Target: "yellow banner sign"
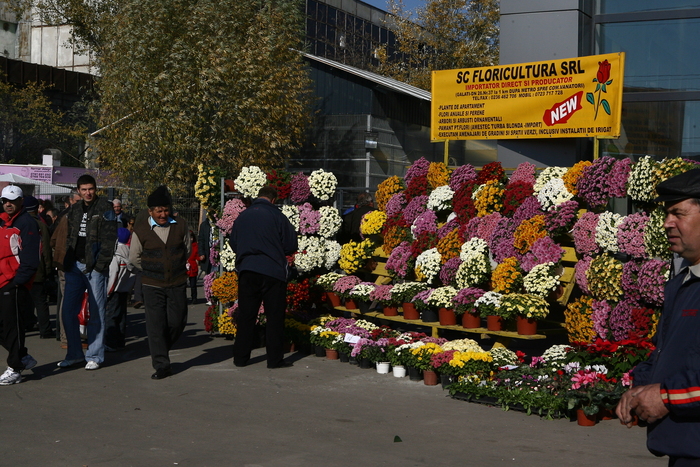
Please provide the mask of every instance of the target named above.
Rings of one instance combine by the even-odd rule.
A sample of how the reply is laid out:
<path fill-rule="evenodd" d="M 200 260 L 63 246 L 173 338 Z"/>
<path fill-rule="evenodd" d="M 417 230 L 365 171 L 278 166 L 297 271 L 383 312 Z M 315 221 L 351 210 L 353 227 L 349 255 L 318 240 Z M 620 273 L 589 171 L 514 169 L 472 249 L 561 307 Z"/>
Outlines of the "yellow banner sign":
<path fill-rule="evenodd" d="M 619 137 L 623 88 L 624 52 L 568 59 L 457 70 L 434 71 L 432 77 L 431 140 L 512 139 L 531 138 L 600 137 Z"/>

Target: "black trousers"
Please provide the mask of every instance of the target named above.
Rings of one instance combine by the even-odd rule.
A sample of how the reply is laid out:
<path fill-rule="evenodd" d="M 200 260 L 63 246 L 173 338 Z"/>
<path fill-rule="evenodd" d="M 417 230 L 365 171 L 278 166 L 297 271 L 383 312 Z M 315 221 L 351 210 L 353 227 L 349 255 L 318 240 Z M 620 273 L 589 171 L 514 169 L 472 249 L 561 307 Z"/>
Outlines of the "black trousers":
<path fill-rule="evenodd" d="M 195 275 L 194 277 L 190 276 L 189 278 L 188 276 L 188 281 L 190 289 L 191 294 L 191 298 L 194 303 L 197 299 L 197 278 Z"/>
<path fill-rule="evenodd" d="M 25 286 L 10 286 L 9 285 L 0 289 L 0 336 L 3 346 L 8 352 L 7 365 L 16 371 L 23 370 L 24 366 L 20 360 L 27 355 L 27 350 L 25 346 L 25 329 L 24 316 L 27 306 L 32 304 L 30 293 Z"/>
<path fill-rule="evenodd" d="M 248 271 L 242 271 L 239 275 L 239 295 L 238 302 L 237 331 L 233 347 L 234 362 L 238 364 L 245 364 L 249 360 L 252 348 L 255 323 L 260 306 L 263 302 L 266 318 L 266 339 L 267 361 L 268 366 L 276 366 L 284 359 L 283 345 L 284 341 L 284 323 L 286 307 L 286 282 L 259 273 Z"/>
<path fill-rule="evenodd" d="M 174 344 L 180 337 L 187 323 L 187 306 L 186 283 L 177 286 L 166 288 L 147 286 L 142 286 L 148 340 L 152 361 L 153 369 L 168 369 L 170 365 L 169 352 Z"/>
<path fill-rule="evenodd" d="M 691 458 L 669 457 L 669 467 L 687 467 L 700 466 L 700 459 L 695 458 Z"/>
<path fill-rule="evenodd" d="M 114 292 L 108 296 L 105 308 L 105 345 L 114 349 L 125 347 L 125 341 L 127 318 L 127 309 L 130 292 Z"/>
<path fill-rule="evenodd" d="M 48 303 L 48 296 L 45 282 L 34 282 L 30 292 L 33 303 L 32 315 L 36 309 L 36 316 L 38 319 L 39 329 L 39 333 L 41 336 L 45 336 L 51 333 L 52 329 L 50 321 L 50 313 Z"/>

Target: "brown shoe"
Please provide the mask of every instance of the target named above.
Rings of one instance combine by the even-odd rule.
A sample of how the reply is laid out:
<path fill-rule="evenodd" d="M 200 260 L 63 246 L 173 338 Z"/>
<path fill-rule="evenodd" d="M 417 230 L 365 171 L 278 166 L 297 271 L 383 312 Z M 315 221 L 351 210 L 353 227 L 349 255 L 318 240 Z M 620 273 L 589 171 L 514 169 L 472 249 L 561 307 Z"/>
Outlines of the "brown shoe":
<path fill-rule="evenodd" d="M 138 302 L 134 302 L 133 307 L 137 309 L 141 308 L 143 306 L 143 302 L 141 301 L 136 301 Z"/>

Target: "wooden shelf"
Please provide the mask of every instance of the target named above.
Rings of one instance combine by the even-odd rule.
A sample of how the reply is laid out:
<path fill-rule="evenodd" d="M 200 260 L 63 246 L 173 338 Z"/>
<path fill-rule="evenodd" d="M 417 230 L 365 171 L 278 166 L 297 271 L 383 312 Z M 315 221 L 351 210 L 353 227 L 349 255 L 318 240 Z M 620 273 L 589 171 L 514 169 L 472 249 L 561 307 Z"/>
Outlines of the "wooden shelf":
<path fill-rule="evenodd" d="M 545 339 L 548 337 L 543 334 L 527 335 L 521 335 L 516 332 L 508 331 L 491 331 L 485 328 L 478 328 L 468 329 L 458 325 L 440 325 L 439 322 L 425 322 L 421 320 L 406 320 L 401 315 L 397 316 L 387 316 L 380 312 L 372 311 L 363 314 L 359 309 L 348 309 L 342 306 L 339 306 L 334 308 L 339 311 L 348 312 L 365 317 L 370 317 L 389 321 L 400 322 L 413 325 L 428 327 L 432 328 L 432 336 L 438 337 L 438 329 L 446 329 L 454 331 L 476 334 L 487 334 L 497 336 L 501 338 L 512 338 L 528 340 L 534 340 Z"/>

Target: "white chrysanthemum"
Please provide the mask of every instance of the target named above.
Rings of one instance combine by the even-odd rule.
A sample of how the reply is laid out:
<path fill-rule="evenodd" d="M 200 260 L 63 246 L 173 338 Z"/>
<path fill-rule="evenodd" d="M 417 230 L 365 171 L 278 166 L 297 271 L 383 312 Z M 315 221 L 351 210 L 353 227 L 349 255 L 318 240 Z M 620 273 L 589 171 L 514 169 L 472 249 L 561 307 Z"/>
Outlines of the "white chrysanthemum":
<path fill-rule="evenodd" d="M 558 344 L 559 345 L 554 345 L 549 348 L 542 354 L 542 358 L 543 358 L 546 364 L 554 368 L 563 368 L 567 355 L 568 345 Z"/>
<path fill-rule="evenodd" d="M 251 166 L 247 167 L 243 167 L 237 178 L 234 181 L 236 190 L 243 194 L 245 196 L 253 198 L 257 197 L 260 189 L 267 183 L 267 178 L 265 173 L 257 166 Z"/>
<path fill-rule="evenodd" d="M 561 167 L 546 167 L 540 174 L 537 178 L 535 183 L 533 187 L 535 194 L 538 194 L 541 189 L 546 185 L 548 181 L 554 178 L 562 178 L 569 168 Z"/>
<path fill-rule="evenodd" d="M 600 214 L 598 223 L 597 223 L 595 231 L 595 238 L 596 244 L 606 251 L 613 253 L 617 253 L 619 250 L 617 240 L 617 234 L 620 226 L 624 220 L 624 218 L 618 214 L 607 211 Z"/>
<path fill-rule="evenodd" d="M 223 267 L 226 272 L 231 272 L 235 270 L 236 253 L 232 249 L 229 243 L 228 239 L 225 239 L 224 244 L 219 257 L 221 263 Z"/>
<path fill-rule="evenodd" d="M 488 351 L 492 358 L 493 358 L 493 362 L 496 366 L 501 367 L 508 365 L 517 365 L 519 361 L 516 353 L 502 346 L 497 346 Z"/>
<path fill-rule="evenodd" d="M 454 287 L 448 286 L 445 286 L 434 289 L 427 301 L 429 305 L 437 307 L 449 308 L 453 308 L 453 304 L 452 300 L 456 295 L 458 291 Z"/>
<path fill-rule="evenodd" d="M 284 205 L 281 210 L 283 214 L 287 217 L 294 228 L 298 232 L 300 224 L 300 219 L 298 207 L 294 205 Z"/>
<path fill-rule="evenodd" d="M 444 351 L 453 350 L 463 352 L 483 352 L 484 350 L 480 347 L 476 341 L 468 338 L 458 339 L 448 341 L 440 346 Z"/>
<path fill-rule="evenodd" d="M 326 172 L 322 169 L 319 169 L 312 172 L 308 179 L 309 187 L 312 195 L 321 200 L 328 200 L 334 195 L 337 184 L 337 177 L 331 172 Z"/>
<path fill-rule="evenodd" d="M 356 284 L 350 292 L 351 297 L 361 300 L 369 300 L 369 295 L 376 287 L 372 284 L 364 283 Z"/>
<path fill-rule="evenodd" d="M 559 275 L 553 272 L 554 262 L 549 262 L 534 266 L 528 274 L 523 279 L 525 289 L 527 293 L 544 297 L 548 296 L 550 292 L 554 291 L 559 284 Z"/>
<path fill-rule="evenodd" d="M 454 195 L 454 191 L 447 185 L 438 187 L 430 193 L 427 205 L 427 208 L 431 210 L 436 211 L 448 210 L 452 209 L 452 200 Z"/>
<path fill-rule="evenodd" d="M 659 164 L 648 155 L 639 159 L 632 167 L 628 177 L 627 190 L 628 195 L 635 201 L 648 202 L 656 197 L 654 169 Z"/>
<path fill-rule="evenodd" d="M 321 215 L 319 225 L 319 235 L 325 238 L 330 238 L 336 235 L 342 224 L 342 219 L 338 210 L 339 209 L 329 206 L 324 206 L 319 209 Z"/>
<path fill-rule="evenodd" d="M 469 261 L 475 258 L 482 256 L 488 256 L 489 252 L 488 245 L 486 241 L 478 237 L 475 237 L 462 244 L 460 250 L 460 259 L 463 261 Z"/>
<path fill-rule="evenodd" d="M 298 236 L 298 251 L 295 257 L 294 264 L 300 272 L 308 272 L 316 268 L 325 266 L 326 256 L 325 242 L 320 237 L 306 236 Z"/>
<path fill-rule="evenodd" d="M 426 282 L 430 283 L 436 278 L 440 271 L 441 267 L 441 256 L 437 249 L 438 248 L 432 248 L 421 253 L 416 259 L 416 269 L 426 278 Z"/>
<path fill-rule="evenodd" d="M 475 301 L 474 305 L 477 309 L 481 306 L 491 306 L 497 308 L 501 307 L 501 301 L 503 294 L 496 292 L 488 291 L 485 293 Z"/>
<path fill-rule="evenodd" d="M 340 256 L 341 245 L 337 241 L 331 240 L 325 240 L 325 262 L 324 267 L 327 269 L 334 269 L 336 266 Z"/>
<path fill-rule="evenodd" d="M 562 178 L 557 177 L 549 180 L 538 193 L 537 198 L 540 203 L 542 210 L 548 211 L 553 209 L 563 203 L 572 199 L 573 195 L 568 191 Z"/>

